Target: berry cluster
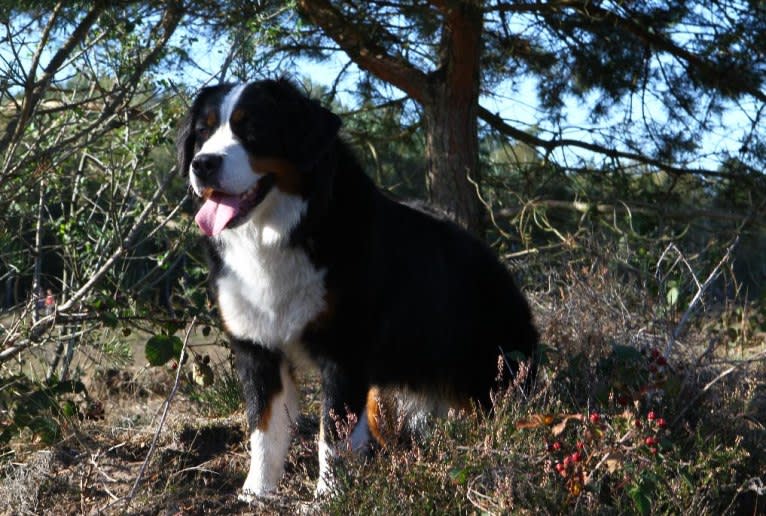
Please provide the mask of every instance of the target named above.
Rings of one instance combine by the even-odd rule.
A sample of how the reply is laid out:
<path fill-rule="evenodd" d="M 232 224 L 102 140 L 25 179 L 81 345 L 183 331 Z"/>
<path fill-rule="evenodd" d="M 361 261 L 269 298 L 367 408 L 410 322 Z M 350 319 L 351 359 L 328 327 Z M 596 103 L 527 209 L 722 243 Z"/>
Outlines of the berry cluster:
<path fill-rule="evenodd" d="M 643 442 L 648 448 L 651 454 L 658 454 L 658 446 L 660 442 L 658 438 L 659 433 L 667 428 L 667 422 L 665 418 L 659 416 L 654 410 L 650 410 L 646 415 L 646 419 L 648 422 L 648 429 L 651 433 L 645 437 Z M 637 428 L 641 428 L 643 426 L 640 419 L 636 419 L 636 424 Z"/>
<path fill-rule="evenodd" d="M 549 422 L 542 418 L 540 422 L 551 428 L 555 440 L 545 442 L 545 450 L 551 457 L 548 463 L 548 470 L 565 480 L 570 495 L 577 496 L 583 491 L 590 467 L 594 467 L 599 458 L 603 458 L 612 441 L 610 437 L 615 431 L 614 425 L 621 426 L 621 422 L 632 421 L 636 430 L 634 446 L 622 441 L 623 451 L 644 449 L 654 456 L 659 453 L 663 433 L 668 430 L 668 422 L 654 410 L 650 410 L 644 417 L 634 417 L 628 412 L 610 417 L 606 417 L 594 410 L 587 415 L 569 415 L 563 416 L 564 421 L 556 425 L 551 424 L 555 418 L 551 416 Z M 576 440 L 572 445 L 561 438 L 566 426 L 566 421 L 578 421 Z M 608 467 L 620 467 L 626 456 L 615 455 Z M 595 460 L 589 464 L 590 459 Z"/>
<path fill-rule="evenodd" d="M 601 421 L 601 415 L 597 412 L 591 412 L 587 418 L 582 418 L 583 424 L 582 439 L 577 440 L 573 449 L 566 447 L 561 441 L 557 440 L 546 444 L 547 451 L 554 456 L 553 468 L 558 475 L 566 480 L 568 491 L 574 496 L 579 496 L 585 486 L 586 468 L 589 456 L 586 449 L 586 441 L 590 443 L 603 434 L 603 425 Z"/>

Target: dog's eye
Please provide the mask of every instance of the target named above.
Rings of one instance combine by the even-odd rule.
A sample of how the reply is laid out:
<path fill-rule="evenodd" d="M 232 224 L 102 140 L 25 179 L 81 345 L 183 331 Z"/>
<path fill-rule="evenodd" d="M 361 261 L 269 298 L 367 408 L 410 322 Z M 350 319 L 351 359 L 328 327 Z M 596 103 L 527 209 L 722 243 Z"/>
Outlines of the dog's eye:
<path fill-rule="evenodd" d="M 211 132 L 209 128 L 205 127 L 199 127 L 195 129 L 195 137 L 197 141 L 203 141 L 208 139 L 210 135 Z"/>

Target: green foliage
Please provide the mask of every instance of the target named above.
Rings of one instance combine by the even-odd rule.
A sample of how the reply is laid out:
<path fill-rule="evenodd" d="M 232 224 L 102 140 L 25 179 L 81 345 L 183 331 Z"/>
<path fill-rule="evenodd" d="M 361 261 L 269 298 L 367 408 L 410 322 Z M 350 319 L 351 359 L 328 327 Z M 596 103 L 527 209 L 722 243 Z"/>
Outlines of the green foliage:
<path fill-rule="evenodd" d="M 54 380 L 42 384 L 34 382 L 23 376 L 19 375 L 0 379 L 0 408 L 3 414 L 3 420 L 0 420 L 0 445 L 5 445 L 12 439 L 26 430 L 30 432 L 35 441 L 48 445 L 58 440 L 61 433 L 61 427 L 67 420 L 80 414 L 81 407 L 87 398 L 87 392 L 82 382 L 73 380 L 63 381 Z"/>
<path fill-rule="evenodd" d="M 183 342 L 179 337 L 172 335 L 159 334 L 153 336 L 146 342 L 145 349 L 145 356 L 148 363 L 153 366 L 163 365 L 172 359 L 179 360 L 183 346 Z"/>
<path fill-rule="evenodd" d="M 232 415 L 243 408 L 244 400 L 239 379 L 229 363 L 224 363 L 212 368 L 213 382 L 208 385 L 196 385 L 191 388 L 189 395 L 191 399 L 197 403 L 201 411 L 208 417 L 223 417 Z"/>

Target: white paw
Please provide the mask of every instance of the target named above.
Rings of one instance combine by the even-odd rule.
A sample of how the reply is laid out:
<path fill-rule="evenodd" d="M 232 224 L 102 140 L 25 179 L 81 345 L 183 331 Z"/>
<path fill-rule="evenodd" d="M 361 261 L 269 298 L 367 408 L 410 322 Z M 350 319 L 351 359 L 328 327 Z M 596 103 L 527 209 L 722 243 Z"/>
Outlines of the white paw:
<path fill-rule="evenodd" d="M 327 472 L 325 474 L 321 475 L 318 480 L 314 494 L 316 498 L 328 497 L 333 495 L 337 486 L 332 477 L 331 473 Z"/>
<path fill-rule="evenodd" d="M 237 497 L 239 501 L 244 502 L 248 504 L 252 504 L 256 499 L 256 495 L 249 493 L 251 492 L 246 492 L 242 491 L 244 492 L 239 493 Z"/>
<path fill-rule="evenodd" d="M 272 496 L 273 492 L 276 488 L 276 483 L 260 482 L 254 481 L 250 478 L 247 478 L 238 497 L 239 500 L 247 503 L 252 503 L 259 498 L 265 498 Z"/>

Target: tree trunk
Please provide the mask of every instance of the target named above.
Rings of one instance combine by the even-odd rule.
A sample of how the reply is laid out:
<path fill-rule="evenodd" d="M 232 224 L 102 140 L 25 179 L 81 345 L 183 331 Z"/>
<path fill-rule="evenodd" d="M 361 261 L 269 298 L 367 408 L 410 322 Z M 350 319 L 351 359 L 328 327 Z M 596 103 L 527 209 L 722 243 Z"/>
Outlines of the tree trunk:
<path fill-rule="evenodd" d="M 439 0 L 431 0 L 444 16 L 439 53 L 440 67 L 429 76 L 428 93 L 423 105 L 426 124 L 427 183 L 431 202 L 473 233 L 480 236 L 483 228 L 482 207 L 477 193 L 479 157 L 477 122 L 480 76 L 481 37 L 483 25 L 482 12 L 478 4 L 470 2 L 443 2 Z"/>
<path fill-rule="evenodd" d="M 477 195 L 476 187 L 471 182 L 478 183 L 478 148 L 477 127 L 478 95 L 471 99 L 461 98 L 460 92 L 454 91 L 450 83 L 441 82 L 433 85 L 431 100 L 423 105 L 425 119 L 427 172 L 427 185 L 431 203 L 474 234 L 481 235 L 482 229 L 482 208 Z"/>

